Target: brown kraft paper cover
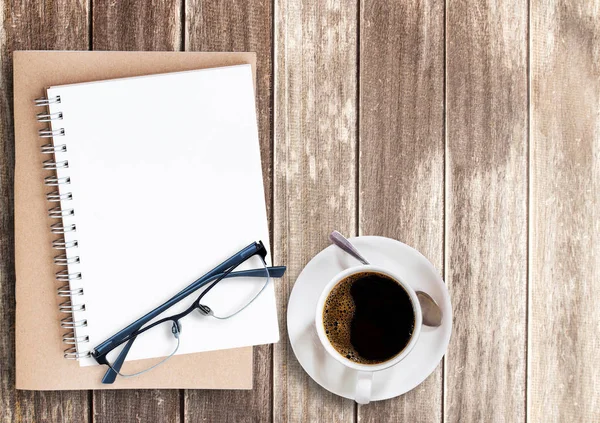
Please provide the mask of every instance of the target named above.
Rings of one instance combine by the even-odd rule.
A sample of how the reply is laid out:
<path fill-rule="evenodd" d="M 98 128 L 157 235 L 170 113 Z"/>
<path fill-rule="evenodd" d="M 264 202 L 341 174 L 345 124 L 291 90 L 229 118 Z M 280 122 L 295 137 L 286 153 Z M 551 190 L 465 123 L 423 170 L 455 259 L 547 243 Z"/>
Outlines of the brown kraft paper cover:
<path fill-rule="evenodd" d="M 49 86 L 143 75 L 243 64 L 251 64 L 255 73 L 256 57 L 254 53 L 145 52 L 80 52 L 18 51 L 14 54 L 14 110 L 16 162 L 15 175 L 16 332 L 16 389 L 46 390 L 164 388 L 229 389 L 252 389 L 252 347 L 174 356 L 169 361 L 148 373 L 132 378 L 118 378 L 113 385 L 103 385 L 100 381 L 106 370 L 105 366 L 80 367 L 77 362 L 63 358 L 63 350 L 67 347 L 62 342 L 63 329 L 59 325 L 60 319 L 66 316 L 57 310 L 61 299 L 56 294 L 57 283 L 53 277 L 58 270 L 51 259 L 58 253 L 50 247 L 53 237 L 49 229 L 51 223 L 47 215 L 48 204 L 45 198 L 46 188 L 42 182 L 46 173 L 42 169 L 41 139 L 36 132 L 45 124 L 36 122 L 35 115 L 42 110 L 34 105 L 34 99 L 43 96 Z"/>

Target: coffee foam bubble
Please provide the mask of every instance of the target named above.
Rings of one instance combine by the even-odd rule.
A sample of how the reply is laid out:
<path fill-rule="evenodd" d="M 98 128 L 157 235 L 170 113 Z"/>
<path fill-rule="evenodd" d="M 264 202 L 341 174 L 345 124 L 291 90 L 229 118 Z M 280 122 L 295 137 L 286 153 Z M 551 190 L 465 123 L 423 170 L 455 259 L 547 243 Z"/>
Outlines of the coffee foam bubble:
<path fill-rule="evenodd" d="M 329 341 L 338 353 L 350 360 L 360 364 L 374 364 L 379 363 L 382 361 L 369 360 L 361 356 L 351 344 L 351 326 L 355 311 L 355 304 L 350 291 L 355 281 L 365 276 L 363 272 L 350 276 L 338 283 L 330 292 L 326 300 L 323 311 L 323 323 L 326 335 Z"/>

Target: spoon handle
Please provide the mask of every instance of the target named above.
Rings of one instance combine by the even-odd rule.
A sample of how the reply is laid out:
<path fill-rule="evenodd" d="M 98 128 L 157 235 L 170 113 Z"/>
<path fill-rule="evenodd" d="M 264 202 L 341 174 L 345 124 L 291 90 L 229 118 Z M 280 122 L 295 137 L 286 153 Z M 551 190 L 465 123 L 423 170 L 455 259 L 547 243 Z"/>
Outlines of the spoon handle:
<path fill-rule="evenodd" d="M 333 231 L 329 236 L 330 241 L 346 252 L 351 255 L 365 265 L 369 265 L 370 264 L 354 247 L 342 234 L 337 231 Z"/>

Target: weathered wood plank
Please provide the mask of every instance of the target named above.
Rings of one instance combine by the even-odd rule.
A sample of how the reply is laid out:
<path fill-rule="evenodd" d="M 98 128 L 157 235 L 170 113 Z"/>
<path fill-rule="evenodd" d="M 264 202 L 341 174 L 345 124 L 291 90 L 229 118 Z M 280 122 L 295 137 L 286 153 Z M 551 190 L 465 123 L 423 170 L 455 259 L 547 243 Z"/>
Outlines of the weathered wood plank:
<path fill-rule="evenodd" d="M 178 50 L 182 44 L 181 35 L 182 16 L 180 0 L 153 0 L 150 5 L 138 2 L 125 2 L 93 1 L 93 32 L 92 37 L 94 49 L 103 50 Z M 176 390 L 117 390 L 113 391 L 93 391 L 93 415 L 96 422 L 132 421 L 181 422 L 180 409 L 180 392 Z"/>
<path fill-rule="evenodd" d="M 93 0 L 93 23 L 92 46 L 94 50 L 149 50 L 164 51 L 179 50 L 182 45 L 181 31 L 182 27 L 181 4 L 182 0 L 155 0 L 140 2 L 118 2 L 107 0 Z"/>
<path fill-rule="evenodd" d="M 118 390 L 110 391 L 104 390 L 102 391 L 93 391 L 93 421 L 110 423 L 117 422 L 137 422 L 176 423 L 182 421 L 180 414 L 180 392 L 177 390 Z"/>
<path fill-rule="evenodd" d="M 417 248 L 441 271 L 443 267 L 444 169 L 444 2 L 435 0 L 423 0 L 407 2 L 382 2 L 369 0 L 361 3 L 360 62 L 360 94 L 359 173 L 360 185 L 359 210 L 361 235 L 380 235 L 398 239 Z M 442 418 L 442 370 L 441 365 L 432 376 L 416 389 L 399 398 L 358 407 L 358 420 L 372 422 L 397 421 L 441 422 Z"/>
<path fill-rule="evenodd" d="M 289 344 L 285 320 L 288 297 L 295 280 L 305 264 L 318 252 L 328 245 L 328 233 L 335 228 L 349 235 L 356 233 L 356 176 L 357 82 L 356 78 L 357 22 L 357 3 L 277 0 L 275 4 L 275 91 L 274 112 L 275 128 L 274 239 L 276 260 L 289 266 L 286 278 L 277 286 L 282 339 L 274 348 L 273 415 L 276 422 L 314 421 L 349 422 L 354 420 L 354 403 L 329 393 L 311 380 L 298 363 Z"/>
<path fill-rule="evenodd" d="M 532 127 L 530 172 L 531 176 L 530 246 L 529 388 L 528 403 L 530 422 L 585 422 L 600 421 L 600 369 L 596 360 L 600 355 L 600 326 L 598 322 L 598 297 L 600 293 L 600 21 L 600 1 L 574 2 L 566 1 L 546 2 L 535 0 L 531 4 L 531 87 Z"/>
<path fill-rule="evenodd" d="M 454 330 L 445 364 L 445 421 L 525 421 L 526 352 L 527 236 L 527 157 L 528 147 L 527 52 L 527 1 L 501 2 L 490 0 L 475 3 L 462 0 L 451 0 L 447 7 L 447 71 L 446 242 L 446 273 L 454 308 Z"/>
<path fill-rule="evenodd" d="M 2 422 L 61 421 L 88 421 L 88 393 L 84 391 L 78 392 L 36 392 L 15 390 L 14 357 L 15 292 L 13 207 L 14 151 L 12 80 L 12 51 L 20 49 L 86 49 L 88 44 L 88 9 L 86 3 L 82 2 L 66 7 L 60 2 L 49 2 L 29 3 L 0 1 L 0 107 L 2 111 L 0 116 L 0 314 L 3 324 L 0 330 L 0 367 L 2 371 L 0 382 L 0 400 L 1 418 Z"/>
<path fill-rule="evenodd" d="M 272 3 L 268 1 L 259 2 L 230 0 L 217 2 L 204 0 L 187 0 L 186 7 L 185 49 L 193 51 L 251 51 L 257 53 L 257 104 L 259 135 L 269 221 L 272 222 L 272 164 L 272 40 Z M 249 391 L 218 390 L 212 391 L 186 390 L 184 400 L 184 419 L 191 422 L 200 421 L 263 422 L 271 420 L 272 404 L 272 346 L 254 346 L 253 390 Z"/>

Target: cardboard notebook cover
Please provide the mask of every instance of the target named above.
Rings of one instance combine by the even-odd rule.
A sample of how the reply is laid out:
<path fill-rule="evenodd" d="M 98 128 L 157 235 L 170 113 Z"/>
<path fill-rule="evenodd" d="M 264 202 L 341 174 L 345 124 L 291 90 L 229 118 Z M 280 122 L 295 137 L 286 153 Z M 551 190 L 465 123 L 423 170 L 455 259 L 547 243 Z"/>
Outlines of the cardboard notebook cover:
<path fill-rule="evenodd" d="M 46 188 L 42 182 L 47 172 L 42 170 L 41 140 L 36 132 L 45 124 L 35 121 L 40 108 L 34 106 L 34 99 L 45 95 L 45 88 L 57 85 L 242 64 L 251 64 L 255 73 L 256 58 L 254 53 L 98 52 L 16 51 L 14 55 L 14 111 L 16 160 L 15 179 L 16 326 L 16 389 L 49 390 L 160 388 L 252 389 L 252 347 L 173 356 L 169 361 L 148 373 L 132 378 L 118 378 L 113 385 L 104 385 L 100 383 L 107 366 L 80 367 L 77 362 L 63 358 L 63 350 L 67 347 L 62 342 L 63 329 L 59 325 L 60 319 L 66 316 L 57 310 L 61 300 L 56 293 L 57 283 L 54 278 L 57 269 L 53 263 L 53 257 L 57 252 L 50 247 L 53 237 L 49 229 L 51 222 L 47 215 L 48 204 L 45 198 Z"/>

